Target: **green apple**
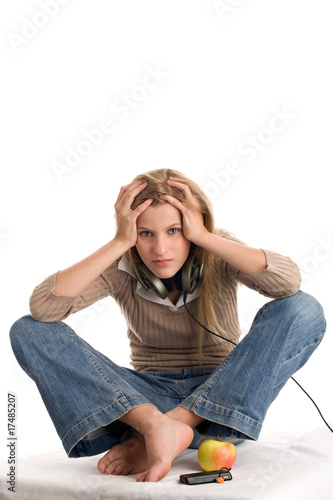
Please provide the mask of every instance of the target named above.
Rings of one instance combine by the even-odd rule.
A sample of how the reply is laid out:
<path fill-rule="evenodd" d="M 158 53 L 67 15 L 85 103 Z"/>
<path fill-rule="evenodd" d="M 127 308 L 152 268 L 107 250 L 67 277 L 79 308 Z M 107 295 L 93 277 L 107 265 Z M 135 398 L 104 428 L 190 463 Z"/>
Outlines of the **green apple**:
<path fill-rule="evenodd" d="M 232 443 L 228 442 L 223 442 L 218 440 L 208 439 L 203 442 L 200 446 L 198 450 L 198 460 L 201 467 L 204 471 L 220 470 L 223 467 L 231 468 L 234 463 L 236 459 L 236 448 Z"/>

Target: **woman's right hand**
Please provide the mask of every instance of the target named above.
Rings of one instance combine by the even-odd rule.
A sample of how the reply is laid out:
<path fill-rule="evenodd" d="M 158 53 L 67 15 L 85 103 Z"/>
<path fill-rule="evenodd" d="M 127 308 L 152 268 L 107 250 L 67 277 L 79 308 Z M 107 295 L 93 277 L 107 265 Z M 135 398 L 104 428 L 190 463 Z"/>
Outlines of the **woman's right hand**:
<path fill-rule="evenodd" d="M 148 199 L 140 205 L 133 211 L 131 207 L 137 195 L 147 187 L 148 183 L 145 181 L 138 181 L 122 187 L 114 206 L 115 210 L 115 215 L 117 228 L 114 240 L 118 241 L 128 247 L 128 249 L 134 246 L 137 241 L 137 226 L 136 221 L 140 214 L 152 203 L 153 199 Z"/>
<path fill-rule="evenodd" d="M 60 295 L 76 297 L 82 294 L 93 281 L 130 248 L 136 244 L 137 238 L 137 226 L 136 222 L 139 215 L 152 203 L 153 199 L 148 199 L 134 210 L 130 209 L 136 196 L 147 187 L 147 183 L 139 182 L 135 182 L 121 188 L 119 195 L 115 204 L 117 230 L 114 239 L 110 241 L 102 247 L 84 259 L 63 270 L 59 271 L 57 275 L 55 287 L 53 291 L 55 295 Z"/>

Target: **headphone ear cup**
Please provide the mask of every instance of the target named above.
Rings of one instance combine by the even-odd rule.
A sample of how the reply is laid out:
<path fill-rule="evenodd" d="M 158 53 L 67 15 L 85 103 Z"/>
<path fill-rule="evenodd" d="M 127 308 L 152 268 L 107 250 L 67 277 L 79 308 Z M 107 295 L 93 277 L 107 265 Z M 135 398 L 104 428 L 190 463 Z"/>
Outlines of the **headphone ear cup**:
<path fill-rule="evenodd" d="M 198 285 L 203 273 L 203 264 L 199 265 L 198 263 L 197 256 L 194 254 L 188 258 L 184 265 L 182 269 L 181 276 L 181 288 L 176 287 L 180 290 L 186 291 L 191 294 L 194 292 Z"/>
<path fill-rule="evenodd" d="M 139 281 L 145 290 L 152 289 L 160 298 L 165 299 L 168 295 L 171 290 L 169 283 L 163 283 L 162 280 L 152 273 L 148 267 L 143 264 L 137 264 L 135 269 L 137 277 Z"/>

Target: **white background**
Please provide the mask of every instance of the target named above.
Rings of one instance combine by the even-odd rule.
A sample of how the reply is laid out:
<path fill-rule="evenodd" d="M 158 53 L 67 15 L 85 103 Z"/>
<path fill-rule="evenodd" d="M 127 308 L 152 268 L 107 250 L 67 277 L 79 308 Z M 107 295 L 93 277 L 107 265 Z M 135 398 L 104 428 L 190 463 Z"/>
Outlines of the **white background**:
<path fill-rule="evenodd" d="M 303 271 L 302 289 L 316 296 L 324 307 L 328 323 L 327 336 L 307 364 L 296 376 L 314 398 L 332 425 L 333 409 L 329 382 L 332 378 L 331 293 L 333 238 L 331 198 L 332 132 L 332 10 L 331 1 L 288 0 L 270 1 L 265 0 L 221 1 L 219 8 L 213 0 L 82 0 L 58 1 L 9 0 L 1 2 L 1 195 L 0 234 L 1 284 L 1 333 L 0 456 L 7 457 L 7 392 L 15 393 L 18 402 L 17 425 L 19 455 L 61 446 L 35 385 L 19 367 L 11 351 L 8 335 L 11 324 L 19 317 L 29 313 L 28 300 L 33 288 L 48 275 L 85 257 L 111 239 L 114 233 L 113 205 L 121 187 L 138 174 L 154 168 L 171 167 L 180 170 L 201 185 L 213 201 L 217 226 L 227 228 L 249 245 L 271 249 L 294 258 Z M 130 366 L 125 323 L 112 300 L 106 299 L 68 320 L 86 340 L 121 364 Z M 321 424 L 320 416 L 305 395 L 290 380 L 268 413 L 263 432 L 309 430 Z M 114 123 L 113 132 L 102 135 L 102 140 L 77 160 L 77 167 L 66 166 L 66 154 L 86 139 L 83 130 L 92 131 L 107 119 Z M 240 319 L 244 333 L 264 299 L 243 287 L 240 291 Z M 162 75 L 155 85 L 146 75 L 154 69 Z M 119 112 L 119 103 L 129 95 L 126 115 Z M 245 154 L 246 143 L 256 140 L 257 148 Z M 67 169 L 60 176 L 54 162 L 62 163 Z M 285 115 L 284 121 L 273 119 L 277 113 Z M 152 90 L 141 86 L 149 81 Z"/>

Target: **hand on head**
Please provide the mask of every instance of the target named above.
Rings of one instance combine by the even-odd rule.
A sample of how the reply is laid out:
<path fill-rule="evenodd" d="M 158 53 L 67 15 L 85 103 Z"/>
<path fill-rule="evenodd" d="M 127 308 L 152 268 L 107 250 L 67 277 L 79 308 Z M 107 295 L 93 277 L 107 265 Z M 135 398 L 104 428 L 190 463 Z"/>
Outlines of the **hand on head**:
<path fill-rule="evenodd" d="M 183 192 L 187 204 L 185 204 L 170 195 L 160 195 L 160 198 L 166 201 L 179 210 L 182 216 L 183 230 L 184 237 L 190 241 L 200 246 L 200 242 L 203 235 L 207 230 L 204 225 L 203 216 L 201 212 L 199 203 L 192 193 L 189 186 L 181 181 L 183 180 L 174 177 L 170 177 L 167 181 L 168 186 L 175 187 Z"/>
<path fill-rule="evenodd" d="M 153 203 L 153 198 L 148 198 L 134 209 L 131 208 L 136 197 L 148 187 L 148 181 L 136 181 L 122 187 L 115 204 L 115 213 L 117 228 L 115 239 L 124 243 L 130 248 L 136 245 L 138 236 L 137 231 L 137 218 Z M 176 188 L 182 192 L 184 196 L 185 203 L 177 199 L 170 194 L 163 194 L 159 195 L 160 199 L 165 201 L 180 211 L 182 218 L 182 229 L 184 237 L 188 240 L 200 246 L 200 242 L 202 237 L 207 230 L 204 225 L 203 217 L 198 200 L 194 197 L 189 186 L 182 181 L 184 180 L 174 177 L 170 177 L 166 182 L 168 186 Z"/>
<path fill-rule="evenodd" d="M 137 226 L 136 222 L 139 215 L 154 201 L 151 198 L 146 200 L 135 209 L 133 210 L 131 207 L 137 195 L 142 191 L 147 188 L 148 184 L 146 181 L 137 181 L 122 187 L 114 206 L 117 228 L 115 239 L 127 244 L 129 249 L 130 248 L 135 245 L 137 240 Z"/>

